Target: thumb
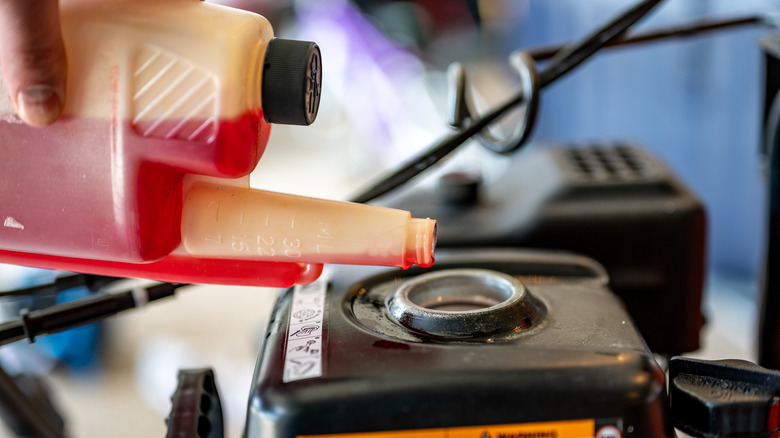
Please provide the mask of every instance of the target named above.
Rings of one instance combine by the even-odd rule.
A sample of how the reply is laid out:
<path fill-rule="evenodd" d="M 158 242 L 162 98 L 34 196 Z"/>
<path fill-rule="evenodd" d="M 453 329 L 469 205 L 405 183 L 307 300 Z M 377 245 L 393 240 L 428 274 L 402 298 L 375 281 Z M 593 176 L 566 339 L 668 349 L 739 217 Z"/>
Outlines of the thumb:
<path fill-rule="evenodd" d="M 67 63 L 59 20 L 59 6 L 57 0 L 2 0 L 0 4 L 0 46 L 0 65 L 7 90 L 16 107 L 18 115 L 25 123 L 35 126 L 43 126 L 54 122 L 63 111 Z"/>

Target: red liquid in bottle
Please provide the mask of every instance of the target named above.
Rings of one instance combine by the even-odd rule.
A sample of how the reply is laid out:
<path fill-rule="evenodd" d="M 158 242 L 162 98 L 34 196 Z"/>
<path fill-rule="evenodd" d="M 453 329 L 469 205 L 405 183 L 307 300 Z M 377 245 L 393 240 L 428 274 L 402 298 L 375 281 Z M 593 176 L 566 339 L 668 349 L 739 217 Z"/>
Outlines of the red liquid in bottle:
<path fill-rule="evenodd" d="M 132 128 L 114 129 L 110 121 L 88 120 L 65 116 L 52 126 L 43 130 L 18 123 L 4 123 L 0 132 L 3 158 L 0 162 L 0 218 L 4 224 L 0 229 L 0 249 L 61 256 L 137 263 L 155 261 L 166 256 L 177 247 L 181 239 L 180 228 L 183 168 L 197 168 L 198 173 L 234 177 L 248 174 L 256 165 L 263 151 L 270 128 L 258 114 L 246 114 L 238 119 L 219 121 L 211 141 L 194 142 L 140 138 Z M 88 140 L 76 145 L 70 140 L 74 132 L 85 133 L 81 136 Z"/>

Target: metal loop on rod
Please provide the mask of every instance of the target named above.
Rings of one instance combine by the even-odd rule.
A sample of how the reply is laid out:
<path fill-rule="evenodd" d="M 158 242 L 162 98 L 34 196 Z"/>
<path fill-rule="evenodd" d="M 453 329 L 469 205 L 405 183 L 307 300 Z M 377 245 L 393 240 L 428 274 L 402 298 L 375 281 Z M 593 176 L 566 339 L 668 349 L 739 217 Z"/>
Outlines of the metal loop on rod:
<path fill-rule="evenodd" d="M 552 83 L 575 68 L 603 47 L 614 42 L 624 36 L 628 28 L 654 8 L 661 0 L 642 0 L 634 6 L 578 42 L 565 46 L 554 55 L 543 72 L 539 73 L 530 56 L 517 56 L 517 62 L 510 60 L 520 73 L 523 85 L 522 89 L 501 106 L 497 107 L 478 117 L 474 111 L 466 103 L 466 83 L 462 80 L 462 91 L 456 92 L 461 98 L 453 114 L 469 116 L 463 128 L 440 140 L 382 180 L 372 186 L 353 199 L 354 202 L 368 202 L 400 186 L 443 159 L 474 135 L 480 135 L 488 148 L 495 148 L 496 152 L 507 154 L 518 149 L 527 139 L 533 126 L 538 106 L 538 90 Z M 513 137 L 509 136 L 503 141 L 486 136 L 486 128 L 509 110 L 523 103 L 527 104 L 525 120 Z"/>
<path fill-rule="evenodd" d="M 486 128 L 480 131 L 475 136 L 481 145 L 490 151 L 501 154 L 510 154 L 521 148 L 528 139 L 535 125 L 539 102 L 539 91 L 541 87 L 541 75 L 538 70 L 535 60 L 525 52 L 519 50 L 511 53 L 509 59 L 510 65 L 520 78 L 520 93 L 525 107 L 522 121 L 518 124 L 512 133 L 503 138 L 499 138 L 494 135 Z M 459 63 L 452 63 L 448 70 L 449 93 L 450 99 L 448 123 L 453 127 L 461 129 L 465 128 L 474 121 L 483 117 L 475 109 L 465 67 Z"/>

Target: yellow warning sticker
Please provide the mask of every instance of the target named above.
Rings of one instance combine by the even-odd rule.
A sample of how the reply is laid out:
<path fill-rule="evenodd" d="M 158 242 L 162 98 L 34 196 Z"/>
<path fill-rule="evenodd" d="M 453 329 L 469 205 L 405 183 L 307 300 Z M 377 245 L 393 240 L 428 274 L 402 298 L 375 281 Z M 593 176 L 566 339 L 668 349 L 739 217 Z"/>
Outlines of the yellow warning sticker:
<path fill-rule="evenodd" d="M 367 432 L 340 434 L 314 435 L 300 435 L 296 438 L 445 438 L 593 438 L 595 434 L 595 421 L 591 419 L 550 422 L 475 426 L 395 431 Z"/>

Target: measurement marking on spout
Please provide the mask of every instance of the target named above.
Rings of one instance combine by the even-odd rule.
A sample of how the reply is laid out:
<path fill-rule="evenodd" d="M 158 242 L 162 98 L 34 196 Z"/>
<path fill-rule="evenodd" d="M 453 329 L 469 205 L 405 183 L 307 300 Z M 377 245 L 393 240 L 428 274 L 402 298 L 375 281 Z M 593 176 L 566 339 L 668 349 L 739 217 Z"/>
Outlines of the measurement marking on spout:
<path fill-rule="evenodd" d="M 319 222 L 320 227 L 320 233 L 317 234 L 317 237 L 322 239 L 326 239 L 330 240 L 335 239 L 335 236 L 327 229 L 333 226 L 329 223 L 325 222 Z"/>
<path fill-rule="evenodd" d="M 258 255 L 263 256 L 267 256 L 271 257 L 276 255 L 276 251 L 272 247 L 275 241 L 273 236 L 266 236 L 258 235 L 256 240 L 257 244 L 257 251 Z"/>
<path fill-rule="evenodd" d="M 221 202 L 215 201 L 210 201 L 208 204 L 207 209 L 215 209 L 215 222 L 219 222 L 220 218 L 221 208 Z"/>
<path fill-rule="evenodd" d="M 317 254 L 332 254 L 336 252 L 336 250 L 335 246 L 331 245 L 325 245 L 317 243 L 315 246 L 315 250 Z"/>

